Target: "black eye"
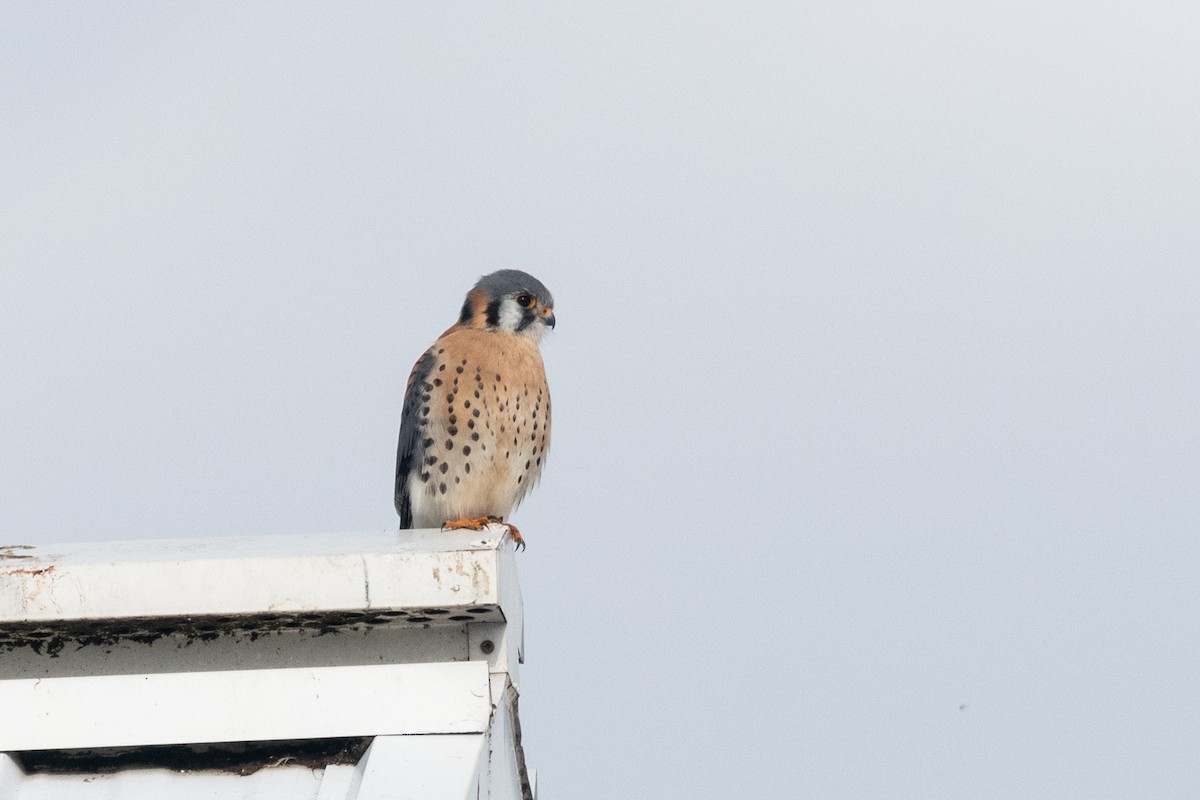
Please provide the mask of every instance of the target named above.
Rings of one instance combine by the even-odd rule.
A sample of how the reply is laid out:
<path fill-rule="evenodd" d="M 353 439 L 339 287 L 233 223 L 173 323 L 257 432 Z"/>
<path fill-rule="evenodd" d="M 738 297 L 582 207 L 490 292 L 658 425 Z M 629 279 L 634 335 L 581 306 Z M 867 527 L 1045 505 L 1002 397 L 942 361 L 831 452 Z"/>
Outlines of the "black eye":
<path fill-rule="evenodd" d="M 519 305 L 525 308 L 529 308 L 533 306 L 534 302 L 534 299 L 530 294 L 524 293 L 517 296 L 516 300 Z"/>

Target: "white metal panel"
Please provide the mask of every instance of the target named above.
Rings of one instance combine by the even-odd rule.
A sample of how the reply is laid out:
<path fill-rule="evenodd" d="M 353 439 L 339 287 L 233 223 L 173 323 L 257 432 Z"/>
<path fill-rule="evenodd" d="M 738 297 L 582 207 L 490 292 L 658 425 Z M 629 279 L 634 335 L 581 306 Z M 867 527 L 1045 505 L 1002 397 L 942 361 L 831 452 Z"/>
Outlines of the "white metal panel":
<path fill-rule="evenodd" d="M 14 798 L 19 789 L 24 776 L 23 772 L 11 756 L 6 753 L 0 753 L 0 798 Z"/>
<path fill-rule="evenodd" d="M 525 765 L 515 749 L 516 707 L 507 704 L 523 651 L 521 595 L 510 540 L 501 526 L 475 533 L 431 531 L 82 544 L 42 547 L 0 546 L 0 750 L 80 748 L 359 736 L 376 737 L 359 765 L 321 768 L 271 765 L 249 776 L 218 772 L 130 768 L 114 774 L 23 774 L 18 763 L 0 752 L 0 799 L 85 798 L 284 798 L 291 800 L 379 800 L 383 798 L 518 798 Z"/>
<path fill-rule="evenodd" d="M 518 759 L 517 746 L 512 707 L 508 693 L 516 690 L 506 686 L 502 676 L 498 676 L 493 679 L 493 692 L 503 695 L 496 704 L 489 736 L 489 767 L 488 784 L 492 800 L 521 800 L 521 768 L 523 764 L 523 755 Z"/>
<path fill-rule="evenodd" d="M 0 705 L 6 723 L 0 727 L 0 751 L 216 742 L 278 740 L 411 733 L 458 733 L 487 731 L 491 709 L 487 663 L 472 662 L 210 672 L 9 680 L 0 682 Z"/>
<path fill-rule="evenodd" d="M 142 541 L 38 546 L 0 545 L 0 622 L 128 618 L 132 617 L 243 614 L 322 609 L 436 608 L 499 603 L 500 549 L 511 543 L 504 526 L 493 525 L 480 532 L 424 530 L 388 533 L 250 537 L 235 539 Z"/>
<path fill-rule="evenodd" d="M 384 736 L 376 738 L 364 756 L 363 763 L 365 767 L 361 785 L 355 800 L 478 800 L 489 800 L 486 775 L 487 736 L 481 735 Z M 490 798 L 490 800 L 508 800 L 508 798 Z"/>
<path fill-rule="evenodd" d="M 325 768 L 319 792 L 315 800 L 355 800 L 361 783 L 363 769 L 361 765 L 330 765 Z"/>

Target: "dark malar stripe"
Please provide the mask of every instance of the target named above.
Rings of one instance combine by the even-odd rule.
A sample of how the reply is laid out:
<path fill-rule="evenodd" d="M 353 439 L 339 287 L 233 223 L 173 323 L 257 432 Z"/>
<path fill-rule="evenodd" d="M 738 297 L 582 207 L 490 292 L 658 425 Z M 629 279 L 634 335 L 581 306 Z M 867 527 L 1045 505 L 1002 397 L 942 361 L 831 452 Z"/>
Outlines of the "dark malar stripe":
<path fill-rule="evenodd" d="M 536 321 L 536 315 L 526 313 L 517 328 L 518 332 L 524 330 Z"/>

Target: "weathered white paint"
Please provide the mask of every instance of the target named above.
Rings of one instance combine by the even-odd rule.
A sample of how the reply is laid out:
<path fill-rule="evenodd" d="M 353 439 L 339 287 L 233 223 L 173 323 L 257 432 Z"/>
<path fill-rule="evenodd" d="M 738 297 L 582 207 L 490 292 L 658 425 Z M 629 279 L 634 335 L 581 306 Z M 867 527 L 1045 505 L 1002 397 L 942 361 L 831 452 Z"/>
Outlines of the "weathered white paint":
<path fill-rule="evenodd" d="M 493 677 L 493 688 L 494 714 L 490 730 L 491 751 L 489 763 L 489 789 L 495 796 L 503 797 L 509 787 L 520 785 L 523 759 L 519 758 L 516 743 L 514 698 L 516 692 L 503 681 Z"/>
<path fill-rule="evenodd" d="M 359 765 L 329 765 L 324 770 L 319 791 L 315 800 L 356 800 L 361 783 L 364 765 L 361 761 Z"/>
<path fill-rule="evenodd" d="M 365 666 L 34 679 L 0 681 L 0 704 L 5 722 L 0 728 L 0 751 L 298 739 L 399 734 L 486 732 L 491 712 L 489 677 L 486 662 L 454 663 Z"/>
<path fill-rule="evenodd" d="M 491 525 L 482 532 L 422 530 L 372 534 L 336 534 L 248 537 L 235 539 L 139 541 L 36 546 L 0 545 L 0 623 L 41 620 L 130 618 L 152 613 L 157 616 L 248 614 L 290 611 L 447 607 L 497 604 L 500 597 L 499 561 L 511 555 L 499 546 L 508 529 Z"/>
<path fill-rule="evenodd" d="M 361 785 L 355 800 L 472 800 L 489 797 L 487 775 L 488 738 L 482 735 L 442 735 L 438 736 L 392 736 L 376 738 L 363 758 L 365 768 Z"/>
<path fill-rule="evenodd" d="M 0 800 L 135 798 L 287 798 L 291 800 L 378 800 L 400 798 L 519 800 L 524 764 L 516 749 L 514 689 L 523 655 L 523 615 L 515 560 L 506 529 L 494 525 L 483 532 L 405 531 L 394 533 L 108 543 L 40 547 L 0 546 L 0 752 Z M 23 774 L 19 751 L 271 740 L 290 741 L 343 736 L 374 737 L 358 765 L 297 766 L 283 759 L 246 776 L 213 770 L 126 769 L 112 774 Z"/>
<path fill-rule="evenodd" d="M 0 798 L 8 798 L 15 797 L 25 777 L 21 769 L 12 757 L 6 753 L 0 753 Z"/>

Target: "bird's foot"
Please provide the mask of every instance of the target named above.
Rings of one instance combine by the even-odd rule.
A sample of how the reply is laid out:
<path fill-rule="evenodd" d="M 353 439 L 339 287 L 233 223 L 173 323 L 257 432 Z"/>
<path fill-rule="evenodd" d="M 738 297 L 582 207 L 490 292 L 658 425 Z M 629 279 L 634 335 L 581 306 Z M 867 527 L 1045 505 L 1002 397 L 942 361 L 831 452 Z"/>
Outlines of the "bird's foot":
<path fill-rule="evenodd" d="M 510 523 L 503 523 L 508 527 L 509 531 L 513 538 L 514 542 L 514 548 L 517 550 L 523 550 L 526 548 L 526 544 L 517 527 Z"/>
<path fill-rule="evenodd" d="M 494 522 L 501 522 L 497 517 L 484 516 L 476 518 L 463 517 L 455 520 L 446 520 L 442 526 L 442 530 L 465 530 L 480 531 L 487 525 Z"/>
<path fill-rule="evenodd" d="M 443 523 L 442 530 L 468 530 L 479 531 L 489 524 L 500 524 L 506 526 L 513 538 L 516 549 L 521 550 L 526 549 L 526 544 L 517 527 L 513 524 L 504 522 L 501 518 L 494 516 L 486 516 L 475 518 L 461 518 L 454 520 L 448 520 Z"/>

